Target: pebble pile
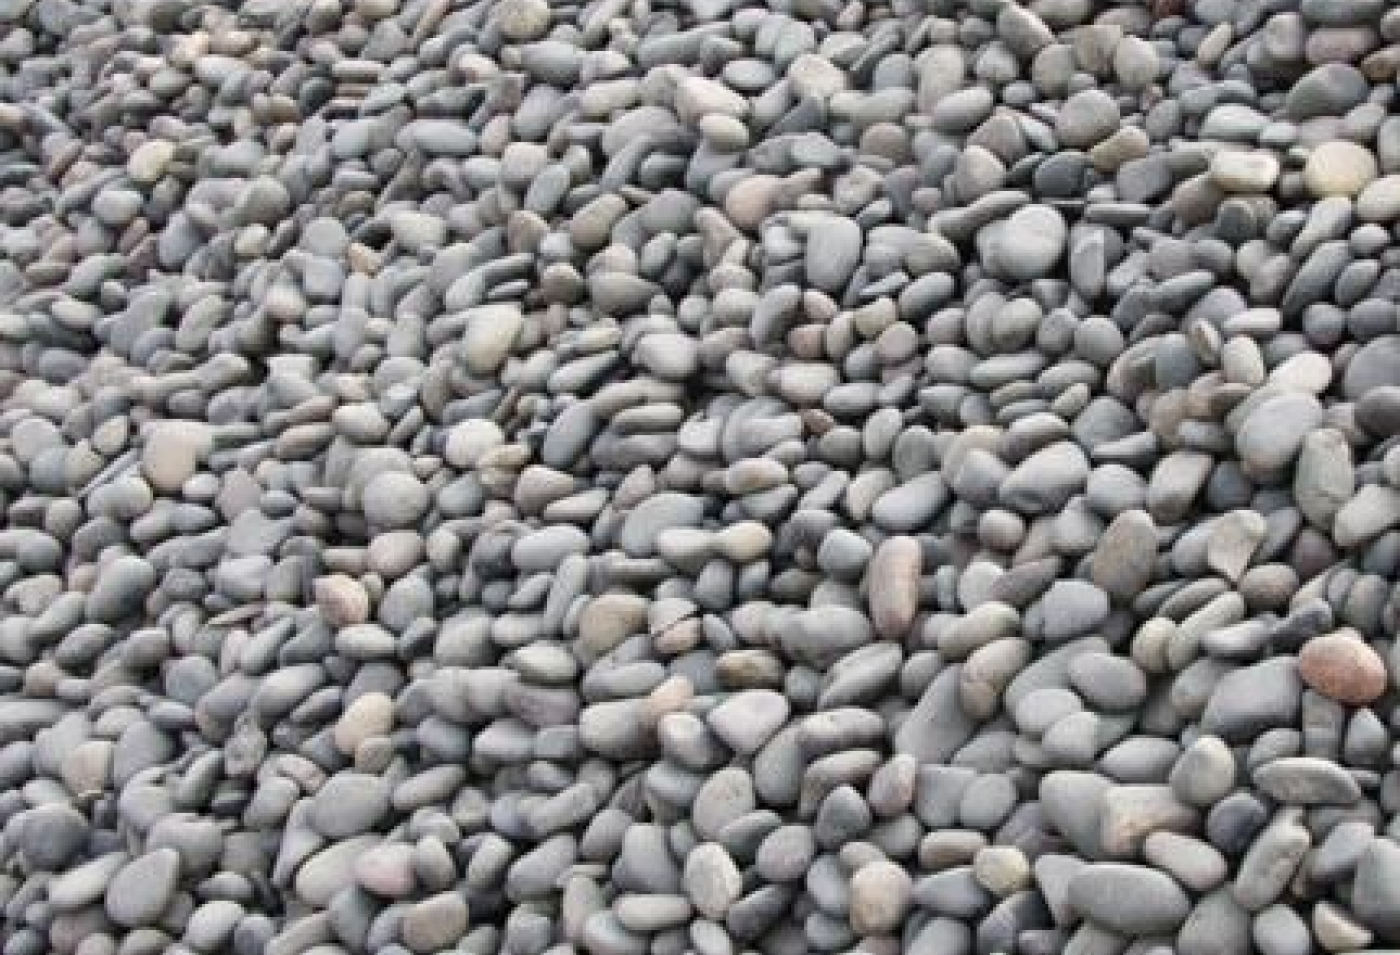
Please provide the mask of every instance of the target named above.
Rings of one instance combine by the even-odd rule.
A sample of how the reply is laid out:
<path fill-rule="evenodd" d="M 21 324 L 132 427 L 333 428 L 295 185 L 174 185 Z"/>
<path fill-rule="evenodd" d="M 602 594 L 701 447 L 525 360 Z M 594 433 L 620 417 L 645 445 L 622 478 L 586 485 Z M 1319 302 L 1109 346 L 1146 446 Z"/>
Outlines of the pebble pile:
<path fill-rule="evenodd" d="M 1400 7 L 1364 0 L 0 0 L 0 955 L 805 955 L 1311 955 L 1400 949 L 1400 590 Z"/>

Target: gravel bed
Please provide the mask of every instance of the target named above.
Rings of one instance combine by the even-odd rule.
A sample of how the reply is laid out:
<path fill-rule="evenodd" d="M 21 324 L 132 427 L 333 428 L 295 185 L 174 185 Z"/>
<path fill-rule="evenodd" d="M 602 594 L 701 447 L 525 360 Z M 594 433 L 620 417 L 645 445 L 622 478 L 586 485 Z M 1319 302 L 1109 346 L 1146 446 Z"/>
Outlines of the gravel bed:
<path fill-rule="evenodd" d="M 1367 0 L 0 0 L 0 955 L 898 955 L 1313 955 L 1400 950 L 1400 693 L 1400 102 L 1400 6 Z"/>

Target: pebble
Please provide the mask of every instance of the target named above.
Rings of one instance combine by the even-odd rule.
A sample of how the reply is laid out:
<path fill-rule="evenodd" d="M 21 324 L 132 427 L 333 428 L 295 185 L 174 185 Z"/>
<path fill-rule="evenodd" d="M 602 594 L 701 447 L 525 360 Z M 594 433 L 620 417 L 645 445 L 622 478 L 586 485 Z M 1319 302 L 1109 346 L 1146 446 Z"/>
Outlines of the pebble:
<path fill-rule="evenodd" d="M 692 908 L 684 898 L 672 895 L 651 894 L 647 895 L 635 895 L 619 898 L 615 906 L 615 912 L 619 921 L 627 930 L 642 933 L 658 932 L 684 925 L 692 919 Z"/>
<path fill-rule="evenodd" d="M 1356 199 L 1356 215 L 1364 221 L 1381 223 L 1391 222 L 1400 217 L 1400 175 L 1385 175 L 1375 179 L 1365 186 Z"/>
<path fill-rule="evenodd" d="M 1109 931 L 1128 936 L 1152 936 L 1175 931 L 1186 919 L 1191 907 L 1189 897 L 1175 881 L 1157 870 L 1133 864 L 1097 862 L 1086 866 L 1073 876 L 1069 884 L 1069 902 L 1076 912 Z"/>
<path fill-rule="evenodd" d="M 87 616 L 95 622 L 109 623 L 118 621 L 139 611 L 157 583 L 156 571 L 147 560 L 136 556 L 124 555 L 116 558 L 105 568 L 87 598 L 86 605 Z"/>
<path fill-rule="evenodd" d="M 1310 193 L 1318 199 L 1333 196 L 1356 197 L 1379 176 L 1379 168 L 1375 156 L 1363 146 L 1346 140 L 1335 140 L 1321 144 L 1310 152 L 1303 171 L 1304 182 Z"/>
<path fill-rule="evenodd" d="M 1298 672 L 1304 683 L 1325 696 L 1351 706 L 1365 706 L 1375 701 L 1387 690 L 1388 674 L 1384 661 L 1358 634 L 1343 631 L 1315 637 L 1304 644 L 1298 655 Z"/>
<path fill-rule="evenodd" d="M 977 852 L 973 860 L 973 874 L 981 885 L 999 898 L 1009 897 L 1028 888 L 1032 882 L 1032 867 L 1024 853 L 1016 846 L 987 846 Z"/>
<path fill-rule="evenodd" d="M 152 185 L 162 178 L 176 154 L 176 144 L 166 139 L 149 139 L 134 149 L 126 163 L 126 171 L 135 183 L 143 185 Z"/>
<path fill-rule="evenodd" d="M 208 428 L 189 422 L 165 422 L 150 432 L 143 449 L 141 470 L 154 491 L 170 495 L 179 493 L 185 482 L 197 472 L 200 458 L 211 450 L 212 437 Z"/>
<path fill-rule="evenodd" d="M 787 77 L 799 95 L 827 100 L 837 93 L 847 88 L 848 80 L 845 72 L 825 57 L 814 53 L 802 53 L 792 59 L 787 70 Z"/>
<path fill-rule="evenodd" d="M 1308 829 L 1286 811 L 1281 811 L 1251 844 L 1240 864 L 1231 887 L 1231 893 L 1239 905 L 1250 912 L 1258 912 L 1276 901 L 1294 876 L 1311 844 L 1311 836 Z"/>
<path fill-rule="evenodd" d="M 1148 682 L 1144 674 L 1132 661 L 1104 653 L 1088 652 L 1075 656 L 1070 662 L 1067 671 L 1071 686 L 1085 700 L 1096 708 L 1113 711 L 1129 711 L 1143 703 L 1148 693 Z"/>
<path fill-rule="evenodd" d="M 112 874 L 105 891 L 105 909 L 107 916 L 119 925 L 132 929 L 155 925 L 172 902 L 179 888 L 180 855 L 173 848 L 160 848 L 134 859 Z"/>
<path fill-rule="evenodd" d="M 1087 582 L 1075 580 L 1061 580 L 1055 582 L 1041 598 L 1040 609 L 1042 622 L 1041 635 L 1044 640 L 1059 642 L 1084 634 L 1098 627 L 1108 617 L 1110 607 L 1107 596 L 1102 590 Z"/>
<path fill-rule="evenodd" d="M 753 689 L 736 694 L 709 711 L 706 720 L 710 728 L 734 752 L 744 755 L 752 754 L 761 749 L 786 722 L 790 711 L 790 705 L 782 694 L 766 689 Z"/>
<path fill-rule="evenodd" d="M 1363 486 L 1340 507 L 1333 521 L 1333 539 L 1341 545 L 1349 547 L 1364 543 L 1385 532 L 1400 522 L 1400 492 L 1389 486 L 1373 484 Z"/>
<path fill-rule="evenodd" d="M 1105 529 L 1094 550 L 1091 567 L 1091 575 L 1094 582 L 1116 601 L 1127 601 L 1133 599 L 1145 589 L 1152 579 L 1156 569 L 1158 544 L 1156 527 L 1151 515 L 1142 510 L 1132 509 L 1119 513 Z"/>
<path fill-rule="evenodd" d="M 1343 433 L 1333 428 L 1320 428 L 1308 433 L 1301 446 L 1294 477 L 1293 494 L 1299 510 L 1312 522 L 1329 533 L 1336 514 L 1354 493 L 1353 472 L 1350 448 Z"/>
<path fill-rule="evenodd" d="M 365 486 L 363 494 L 363 507 L 366 519 L 373 525 L 387 530 L 406 528 L 416 523 L 429 506 L 429 495 L 427 489 L 414 475 L 397 471 L 390 471 L 375 476 Z"/>
<path fill-rule="evenodd" d="M 1169 781 L 1177 796 L 1187 803 L 1199 807 L 1208 807 L 1220 801 L 1233 790 L 1236 780 L 1237 769 L 1235 757 L 1226 743 L 1217 736 L 1202 736 L 1185 749 L 1171 770 Z"/>
<path fill-rule="evenodd" d="M 80 853 L 89 836 L 89 828 L 86 818 L 70 806 L 59 804 L 37 806 L 17 816 L 14 826 L 14 836 L 17 848 L 29 865 L 36 869 L 55 871 L 63 868 Z"/>
<path fill-rule="evenodd" d="M 353 868 L 356 884 L 377 895 L 389 898 L 404 898 L 413 893 L 417 883 L 413 868 L 413 847 L 402 843 L 386 843 L 367 851 L 354 861 Z"/>
<path fill-rule="evenodd" d="M 1198 827 L 1199 817 L 1195 810 L 1178 799 L 1169 786 L 1150 784 L 1131 784 L 1110 787 L 1104 792 L 1099 810 L 1099 847 L 1103 854 L 1111 858 L 1129 858 L 1138 854 L 1147 835 L 1156 831 L 1190 831 Z"/>
<path fill-rule="evenodd" d="M 700 76 L 687 76 L 676 85 L 675 102 L 677 116 L 683 122 L 694 122 L 709 114 L 720 114 L 737 118 L 745 114 L 748 108 L 746 100 L 723 84 Z"/>
<path fill-rule="evenodd" d="M 445 458 L 453 467 L 466 469 L 478 466 L 489 453 L 505 443 L 505 434 L 495 422 L 488 419 L 470 419 L 454 426 L 447 434 L 443 452 Z"/>
<path fill-rule="evenodd" d="M 1044 277 L 1058 264 L 1065 252 L 1069 232 L 1062 216 L 1053 208 L 1042 205 L 1030 205 L 1013 213 L 997 231 L 991 250 L 993 267 L 1014 281 L 1022 282 Z"/>
<path fill-rule="evenodd" d="M 1391 838 L 1377 837 L 1370 842 L 1357 861 L 1351 900 L 1351 908 L 1360 923 L 1381 939 L 1390 942 L 1400 941 L 1400 910 L 1397 906 L 1400 897 L 1400 847 Z"/>
<path fill-rule="evenodd" d="M 906 536 L 894 536 L 886 540 L 874 552 L 868 571 L 871 619 L 878 634 L 888 638 L 900 638 L 909 631 L 918 610 L 920 581 L 922 574 L 923 551 L 917 540 Z"/>
<path fill-rule="evenodd" d="M 1250 914 L 1239 905 L 1227 889 L 1219 889 L 1204 896 L 1196 905 L 1177 937 L 1182 948 L 1187 951 L 1209 952 L 1213 949 L 1231 952 L 1250 951 L 1252 947 L 1251 929 L 1252 923 Z"/>
<path fill-rule="evenodd" d="M 1342 384 L 1343 390 L 1347 397 L 1354 400 L 1362 397 L 1372 390 L 1400 383 L 1400 373 L 1396 369 L 1395 360 L 1400 357 L 1400 335 L 1383 335 L 1361 345 L 1351 357 L 1346 367 Z"/>
<path fill-rule="evenodd" d="M 1320 945 L 1327 950 L 1336 952 L 1365 950 L 1374 942 L 1374 934 L 1361 924 L 1348 912 L 1340 906 L 1323 900 L 1313 907 L 1311 923 L 1312 933 Z"/>
<path fill-rule="evenodd" d="M 838 293 L 843 290 L 860 262 L 864 236 L 852 220 L 826 215 L 814 222 L 808 233 L 805 262 L 805 277 L 813 286 L 830 293 Z"/>
<path fill-rule="evenodd" d="M 1330 115 L 1340 115 L 1364 101 L 1369 91 L 1365 77 L 1356 67 L 1343 63 L 1329 63 L 1314 68 L 1299 79 L 1288 93 L 1286 109 L 1293 118 L 1301 120 Z"/>
<path fill-rule="evenodd" d="M 1071 149 L 1086 149 L 1106 138 L 1118 128 L 1120 116 L 1117 104 L 1112 97 L 1097 89 L 1088 89 L 1077 92 L 1067 99 L 1057 115 L 1054 128 L 1056 137 L 1062 145 Z"/>
<path fill-rule="evenodd" d="M 1255 511 L 1245 510 L 1234 510 L 1222 516 L 1214 525 L 1207 547 L 1207 564 L 1230 581 L 1237 581 L 1248 568 L 1257 550 L 1267 536 L 1268 528 L 1266 519 Z"/>
<path fill-rule="evenodd" d="M 862 935 L 876 935 L 893 933 L 901 926 L 911 901 L 912 881 L 907 871 L 892 861 L 880 860 L 863 865 L 852 877 L 850 887 L 850 920 L 852 929 Z"/>
<path fill-rule="evenodd" d="M 743 888 L 742 875 L 732 859 L 721 845 L 706 842 L 690 851 L 686 858 L 682 879 L 682 886 L 688 900 L 701 915 L 714 920 L 723 920 L 732 905 L 740 898 Z"/>
<path fill-rule="evenodd" d="M 758 847 L 755 859 L 755 867 L 759 874 L 767 880 L 778 883 L 792 882 L 804 879 L 816 853 L 815 842 L 809 827 L 795 824 L 780 826 L 765 837 Z"/>
<path fill-rule="evenodd" d="M 1311 934 L 1304 918 L 1288 906 L 1274 905 L 1266 909 L 1255 917 L 1252 930 L 1254 940 L 1260 951 L 1272 953 L 1307 952 L 1312 948 Z"/>
<path fill-rule="evenodd" d="M 1146 861 L 1163 870 L 1192 892 L 1205 893 L 1224 883 L 1229 873 L 1229 863 L 1219 851 L 1204 841 L 1166 830 L 1157 830 L 1148 835 L 1143 843 L 1143 856 Z"/>
<path fill-rule="evenodd" d="M 381 692 L 371 692 L 359 697 L 347 707 L 336 722 L 333 737 L 337 748 L 346 756 L 353 756 L 366 740 L 387 735 L 394 725 L 394 704 L 392 698 Z"/>
<path fill-rule="evenodd" d="M 461 895 L 455 892 L 445 892 L 412 904 L 404 910 L 400 930 L 404 944 L 413 952 L 428 953 L 445 950 L 454 945 L 464 934 L 468 926 L 468 905 Z"/>
<path fill-rule="evenodd" d="M 498 0 L 492 11 L 495 24 L 505 38 L 518 43 L 537 39 L 547 33 L 551 20 L 551 11 L 549 5 L 543 0 Z"/>
<path fill-rule="evenodd" d="M 1280 803 L 1304 805 L 1328 804 L 1351 805 L 1361 798 L 1361 790 L 1356 780 L 1341 767 L 1324 759 L 1306 756 L 1281 758 L 1264 764 L 1253 772 L 1254 781 L 1261 791 Z"/>
<path fill-rule="evenodd" d="M 1281 170 L 1280 162 L 1272 153 L 1261 151 L 1228 150 L 1217 152 L 1212 158 L 1209 171 L 1212 182 L 1223 192 L 1234 194 L 1256 194 L 1269 192 L 1278 180 Z"/>
<path fill-rule="evenodd" d="M 1241 422 L 1235 441 L 1242 463 L 1250 473 L 1266 476 L 1278 473 L 1292 465 L 1308 433 L 1322 422 L 1322 407 L 1315 397 L 1305 394 L 1289 393 L 1261 402 Z"/>
<path fill-rule="evenodd" d="M 1302 692 L 1302 683 L 1297 662 L 1293 657 L 1278 657 L 1230 671 L 1215 684 L 1201 716 L 1201 728 L 1230 742 L 1239 742 L 1266 730 L 1291 724 L 1299 710 Z"/>
<path fill-rule="evenodd" d="M 998 493 L 1000 501 L 1008 507 L 1024 513 L 1035 515 L 1058 511 L 1084 483 L 1090 470 L 1088 462 L 1082 451 L 1075 445 L 1064 442 L 1057 442 L 1032 454 L 1015 467 L 1001 484 Z"/>
<path fill-rule="evenodd" d="M 465 367 L 471 374 L 482 377 L 495 373 L 505 362 L 513 350 L 524 325 L 524 317 L 518 309 L 505 305 L 498 304 L 480 306 L 470 310 L 464 318 L 466 327 L 462 339 L 461 350 Z"/>
<path fill-rule="evenodd" d="M 317 792 L 313 800 L 310 819 L 319 833 L 330 839 L 343 839 L 359 835 L 374 827 L 390 809 L 390 791 L 386 783 L 378 777 L 363 773 L 337 773 Z"/>

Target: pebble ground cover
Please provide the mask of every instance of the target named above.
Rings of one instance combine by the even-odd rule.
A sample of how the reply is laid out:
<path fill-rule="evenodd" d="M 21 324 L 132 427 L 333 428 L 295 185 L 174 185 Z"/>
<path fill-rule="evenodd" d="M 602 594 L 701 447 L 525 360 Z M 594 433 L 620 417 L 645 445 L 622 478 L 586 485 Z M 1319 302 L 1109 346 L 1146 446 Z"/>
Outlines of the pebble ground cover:
<path fill-rule="evenodd" d="M 1400 9 L 1380 0 L 771 0 L 0 0 L 0 955 L 498 955 L 1250 955 L 1311 955 L 1400 949 L 1400 652 L 1400 250 Z"/>

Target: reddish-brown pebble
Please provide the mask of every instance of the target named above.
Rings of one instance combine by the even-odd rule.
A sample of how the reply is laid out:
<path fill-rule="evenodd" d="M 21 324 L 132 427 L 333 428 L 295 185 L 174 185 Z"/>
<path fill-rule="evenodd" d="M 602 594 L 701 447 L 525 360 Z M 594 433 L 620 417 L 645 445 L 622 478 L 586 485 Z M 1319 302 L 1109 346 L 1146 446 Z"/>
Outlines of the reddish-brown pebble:
<path fill-rule="evenodd" d="M 1370 646 L 1353 633 L 1341 631 L 1315 638 L 1307 643 L 1300 652 L 1298 660 L 1299 673 L 1307 685 L 1329 698 L 1352 705 L 1365 705 L 1374 701 L 1384 693 L 1388 679 L 1384 661 Z"/>

